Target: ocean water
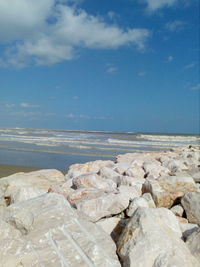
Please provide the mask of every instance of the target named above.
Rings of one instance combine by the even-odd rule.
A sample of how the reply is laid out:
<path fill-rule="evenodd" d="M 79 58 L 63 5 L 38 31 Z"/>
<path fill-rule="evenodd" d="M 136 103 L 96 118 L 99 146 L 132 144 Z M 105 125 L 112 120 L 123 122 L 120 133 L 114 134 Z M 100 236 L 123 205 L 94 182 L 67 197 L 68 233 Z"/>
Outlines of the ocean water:
<path fill-rule="evenodd" d="M 114 160 L 117 154 L 131 153 L 147 151 L 163 151 L 181 146 L 194 145 L 198 145 L 200 141 L 198 136 L 192 135 L 146 134 L 126 132 L 82 131 L 57 130 L 37 129 L 27 129 L 23 128 L 3 129 L 0 128 L 0 164 L 9 164 L 45 168 L 55 168 L 63 170 L 67 169 L 71 164 L 78 163 L 82 163 L 93 160 L 100 159 L 109 159 Z"/>

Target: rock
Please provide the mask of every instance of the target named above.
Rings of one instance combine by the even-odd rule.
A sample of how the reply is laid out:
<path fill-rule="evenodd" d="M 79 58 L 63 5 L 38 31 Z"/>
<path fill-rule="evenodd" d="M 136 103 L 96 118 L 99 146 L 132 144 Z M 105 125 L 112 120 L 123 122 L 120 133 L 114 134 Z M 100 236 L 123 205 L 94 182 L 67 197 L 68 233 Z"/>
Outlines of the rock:
<path fill-rule="evenodd" d="M 25 218 L 31 211 L 33 218 L 33 223 L 29 231 L 19 237 L 12 239 L 6 234 L 7 228 L 0 229 L 4 233 L 0 237 L 0 266 L 46 266 L 50 267 L 61 266 L 70 266 L 74 267 L 81 266 L 105 266 L 110 267 L 114 266 L 118 267 L 120 265 L 115 252 L 115 245 L 111 238 L 102 230 L 94 224 L 89 222 L 82 214 L 71 208 L 66 199 L 62 196 L 57 194 L 52 193 L 43 195 L 37 198 L 14 204 L 8 207 L 3 219 L 10 222 L 9 218 Z M 13 224 L 12 227 L 18 228 L 18 226 Z"/>
<path fill-rule="evenodd" d="M 145 193 L 142 195 L 142 199 L 143 198 L 147 201 L 149 208 L 156 208 L 156 206 L 152 197 L 150 193 Z"/>
<path fill-rule="evenodd" d="M 188 221 L 191 223 L 194 223 L 199 225 L 200 227 L 200 192 L 189 192 L 184 195 L 181 200 L 181 203 L 186 213 Z"/>
<path fill-rule="evenodd" d="M 142 187 L 146 180 L 141 178 L 137 178 L 126 176 L 121 176 L 118 183 L 119 187 L 120 185 L 123 186 L 121 185 L 126 186 L 128 186 L 136 188 L 140 195 L 142 194 Z"/>
<path fill-rule="evenodd" d="M 124 175 L 127 170 L 131 167 L 131 164 L 128 162 L 119 162 L 121 163 L 116 163 L 113 168 L 114 171 L 121 175 Z"/>
<path fill-rule="evenodd" d="M 118 191 L 114 192 L 107 193 L 103 191 L 80 191 L 80 195 L 76 195 L 76 190 L 75 192 L 69 199 L 70 203 L 80 211 L 81 211 L 87 215 L 92 222 L 95 222 L 107 216 L 115 215 L 120 213 L 125 210 L 128 206 L 131 199 L 138 196 L 138 192 L 133 188 L 124 186 L 119 186 Z"/>
<path fill-rule="evenodd" d="M 121 219 L 119 218 L 121 217 L 112 217 L 108 218 L 101 220 L 97 222 L 96 221 L 96 225 L 100 226 L 107 234 L 111 235 L 115 228 L 117 226 Z"/>
<path fill-rule="evenodd" d="M 84 174 L 75 178 L 73 178 L 73 187 L 76 189 L 82 187 L 89 187 L 96 188 L 101 190 L 112 191 L 116 189 L 117 187 L 116 183 L 114 182 L 110 179 L 104 179 L 100 176 L 96 174 Z"/>
<path fill-rule="evenodd" d="M 180 205 L 177 205 L 173 206 L 170 210 L 177 216 L 182 217 L 184 210 L 182 206 Z"/>
<path fill-rule="evenodd" d="M 16 195 L 18 191 L 18 196 L 22 195 L 19 197 L 27 199 L 33 197 L 35 197 L 40 190 L 47 192 L 50 186 L 53 185 L 57 184 L 62 183 L 65 181 L 64 176 L 60 171 L 48 169 L 49 170 L 44 170 L 36 171 L 28 173 L 19 173 L 3 178 L 0 179 L 0 187 L 3 191 L 4 193 L 4 197 L 8 198 L 12 196 L 16 193 Z M 27 188 L 31 188 L 33 189 L 28 190 Z M 23 188 L 27 189 L 27 191 L 25 189 L 23 192 Z M 34 191 L 35 193 L 32 192 Z"/>
<path fill-rule="evenodd" d="M 166 168 L 162 166 L 161 166 L 160 162 L 156 161 L 150 162 L 146 161 L 148 162 L 144 162 L 143 167 L 145 171 L 147 177 L 151 176 L 155 178 L 153 179 L 156 179 L 162 175 L 166 175 L 169 174 L 169 170 Z"/>
<path fill-rule="evenodd" d="M 140 197 L 137 197 L 133 199 L 130 204 L 126 211 L 127 216 L 130 217 L 131 217 L 138 207 L 150 208 L 149 207 L 148 203 L 144 198 Z"/>
<path fill-rule="evenodd" d="M 102 167 L 100 170 L 99 175 L 103 178 L 109 179 L 113 180 L 117 185 L 120 178 L 122 176 L 111 168 L 107 167 Z"/>
<path fill-rule="evenodd" d="M 125 171 L 125 175 L 130 176 L 136 178 L 144 178 L 145 173 L 143 169 L 141 168 L 143 167 L 133 166 L 131 167 L 130 167 Z"/>
<path fill-rule="evenodd" d="M 156 180 L 146 179 L 146 181 L 144 184 L 142 189 L 144 193 L 149 192 L 152 196 L 155 203 L 157 207 L 165 207 L 170 208 L 173 204 L 177 198 L 181 197 L 187 192 L 196 191 L 197 189 L 193 179 L 191 177 L 171 176 L 163 176 L 165 177 L 160 177 Z"/>
<path fill-rule="evenodd" d="M 196 230 L 198 229 L 198 225 L 197 224 L 185 223 L 180 223 L 179 222 L 182 233 L 182 236 L 183 240 L 186 240 L 188 237 L 189 236 Z"/>
<path fill-rule="evenodd" d="M 185 218 L 178 216 L 176 216 L 177 220 L 181 223 L 188 223 L 188 220 Z"/>
<path fill-rule="evenodd" d="M 65 184 L 59 185 L 55 185 L 51 186 L 48 190 L 48 193 L 55 193 L 63 195 L 66 198 L 68 198 L 70 194 L 72 194 L 75 190 L 69 187 L 67 182 L 63 183 Z"/>
<path fill-rule="evenodd" d="M 164 161 L 162 164 L 162 166 L 168 168 L 171 173 L 172 174 L 173 174 L 178 171 L 187 170 L 188 168 L 181 160 L 177 160 L 171 159 L 167 161 Z"/>
<path fill-rule="evenodd" d="M 200 265 L 200 228 L 198 229 L 191 234 L 187 239 L 186 243 L 189 249 L 193 255 L 197 258 L 199 262 L 199 267 Z"/>
<path fill-rule="evenodd" d="M 75 164 L 70 166 L 68 172 L 66 176 L 66 179 L 74 178 L 83 174 L 90 173 L 98 173 L 102 167 L 110 167 L 114 166 L 114 162 L 113 162 L 109 160 L 107 161 L 98 160 L 96 161 L 89 162 L 82 164 Z"/>
<path fill-rule="evenodd" d="M 37 197 L 47 192 L 44 190 L 34 188 L 30 187 L 21 187 L 23 188 L 18 188 L 17 191 L 11 191 L 10 196 L 10 202 L 11 204 L 14 203 L 25 201 L 29 199 Z"/>
<path fill-rule="evenodd" d="M 127 224 L 119 239 L 117 244 L 118 250 L 118 254 L 121 260 L 122 266 L 126 266 L 135 267 L 133 266 L 144 267 L 156 266 L 163 267 L 167 266 L 186 267 L 196 267 L 200 265 L 191 254 L 184 242 L 180 239 L 181 233 L 177 220 L 172 212 L 164 208 L 153 209 L 147 208 L 138 208 Z"/>
<path fill-rule="evenodd" d="M 188 172 L 192 177 L 196 183 L 200 183 L 200 167 L 192 167 L 194 168 L 190 168 Z"/>

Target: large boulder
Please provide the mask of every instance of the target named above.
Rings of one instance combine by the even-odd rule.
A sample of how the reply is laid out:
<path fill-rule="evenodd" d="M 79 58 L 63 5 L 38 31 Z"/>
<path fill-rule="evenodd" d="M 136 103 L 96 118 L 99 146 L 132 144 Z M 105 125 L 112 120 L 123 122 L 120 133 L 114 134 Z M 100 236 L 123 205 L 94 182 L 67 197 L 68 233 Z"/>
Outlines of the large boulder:
<path fill-rule="evenodd" d="M 157 180 L 147 179 L 143 186 L 143 192 L 147 192 L 151 193 L 152 196 L 157 207 L 164 207 L 169 208 L 172 206 L 176 199 L 181 197 L 187 192 L 197 191 L 197 188 L 194 181 L 191 177 L 187 176 L 186 177 L 178 176 L 165 176 L 163 177 L 159 177 Z"/>
<path fill-rule="evenodd" d="M 170 211 L 164 208 L 153 209 L 147 208 L 138 208 L 130 219 L 120 237 L 117 244 L 118 250 L 118 254 L 121 260 L 123 266 L 136 267 L 164 267 L 168 266 L 185 267 L 198 267 L 199 265 L 198 261 L 194 258 L 185 244 L 180 238 L 182 234 L 177 220 L 174 214 Z"/>
<path fill-rule="evenodd" d="M 60 171 L 52 169 L 48 169 L 46 170 L 41 170 L 28 173 L 19 173 L 3 178 L 0 179 L 0 187 L 3 192 L 4 197 L 9 198 L 14 202 L 15 200 L 17 201 L 21 201 L 33 198 L 46 192 L 48 192 L 49 187 L 56 184 L 60 184 L 64 182 L 65 180 L 64 176 Z"/>
<path fill-rule="evenodd" d="M 199 225 L 200 227 L 200 192 L 188 192 L 182 197 L 181 202 L 182 205 L 186 213 L 188 221 L 191 223 L 194 223 Z"/>
<path fill-rule="evenodd" d="M 80 211 L 86 214 L 93 223 L 107 216 L 115 215 L 120 213 L 128 207 L 130 200 L 140 195 L 134 188 L 125 186 L 120 186 L 117 191 L 108 193 L 103 191 L 98 190 L 86 190 L 81 187 L 77 193 L 77 190 L 68 198 L 71 204 Z"/>
<path fill-rule="evenodd" d="M 70 266 L 74 267 L 81 266 L 106 266 L 110 267 L 114 266 L 118 267 L 120 265 L 115 252 L 115 245 L 111 238 L 102 230 L 94 224 L 89 222 L 85 216 L 74 210 L 63 196 L 53 193 L 46 194 L 37 198 L 15 204 L 9 206 L 1 219 L 4 223 L 2 225 L 0 239 L 0 266 L 12 267 L 25 266 L 46 266 L 51 267 L 60 266 Z"/>

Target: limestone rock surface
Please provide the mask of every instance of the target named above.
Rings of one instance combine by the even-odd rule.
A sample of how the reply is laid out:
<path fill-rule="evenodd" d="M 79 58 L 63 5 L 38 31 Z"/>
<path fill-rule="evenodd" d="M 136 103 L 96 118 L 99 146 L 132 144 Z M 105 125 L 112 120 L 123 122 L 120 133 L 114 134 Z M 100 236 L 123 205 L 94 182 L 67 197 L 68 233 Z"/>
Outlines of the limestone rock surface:
<path fill-rule="evenodd" d="M 200 266 L 200 228 L 199 228 L 190 235 L 187 240 L 186 243 L 192 254 L 198 259 L 199 263 Z"/>
<path fill-rule="evenodd" d="M 168 266 L 185 267 L 198 267 L 199 265 L 198 261 L 192 255 L 184 242 L 180 238 L 181 232 L 174 214 L 165 208 L 152 209 L 142 208 L 138 208 L 127 224 L 119 239 L 117 244 L 118 252 L 122 262 L 122 266 L 139 267 L 164 267 Z"/>
<path fill-rule="evenodd" d="M 0 266 L 10 267 L 29 266 L 42 266 L 55 267 L 70 266 L 74 267 L 81 266 L 110 266 L 120 266 L 119 262 L 115 253 L 115 244 L 107 234 L 97 226 L 89 221 L 81 214 L 72 208 L 64 197 L 54 193 L 50 193 L 27 201 L 14 204 L 8 207 L 6 212 L 1 219 L 10 226 L 1 228 L 0 245 Z M 24 218 L 31 215 L 33 220 L 28 232 L 21 231 L 24 222 L 19 218 Z M 14 229 L 19 235 L 15 234 L 15 239 L 11 239 L 8 233 Z"/>
<path fill-rule="evenodd" d="M 185 176 L 187 177 L 175 176 L 166 176 L 162 177 L 162 176 L 157 179 L 158 180 L 147 179 L 143 186 L 143 192 L 147 192 L 151 193 L 152 196 L 157 207 L 163 207 L 170 208 L 173 204 L 177 198 L 182 197 L 185 193 L 195 191 L 197 190 L 197 188 L 194 181 L 191 177 Z"/>
<path fill-rule="evenodd" d="M 186 213 L 188 221 L 191 223 L 195 223 L 199 225 L 200 227 L 200 192 L 188 192 L 190 193 L 186 193 L 181 200 L 181 203 Z"/>

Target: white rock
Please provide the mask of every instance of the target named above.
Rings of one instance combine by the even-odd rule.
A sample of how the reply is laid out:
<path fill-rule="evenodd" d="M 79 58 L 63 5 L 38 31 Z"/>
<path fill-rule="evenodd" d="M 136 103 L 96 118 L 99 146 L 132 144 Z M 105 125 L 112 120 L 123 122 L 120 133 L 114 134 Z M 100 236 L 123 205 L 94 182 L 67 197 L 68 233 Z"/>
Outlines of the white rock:
<path fill-rule="evenodd" d="M 0 187 L 3 191 L 5 197 L 9 197 L 19 190 L 23 188 L 27 188 L 29 187 L 33 189 L 40 190 L 47 192 L 50 186 L 56 184 L 62 183 L 65 181 L 64 176 L 60 171 L 48 169 L 49 170 L 44 170 L 36 171 L 28 173 L 19 173 L 3 178 L 0 179 Z M 29 198 L 27 194 L 26 199 Z"/>
<path fill-rule="evenodd" d="M 89 162 L 82 164 L 75 164 L 70 166 L 68 172 L 66 176 L 66 179 L 69 179 L 74 178 L 83 174 L 90 173 L 98 173 L 102 167 L 106 167 L 104 166 L 110 167 L 114 166 L 114 162 L 113 162 L 109 160 L 107 161 L 98 160 L 96 161 Z"/>
<path fill-rule="evenodd" d="M 182 217 L 184 210 L 182 206 L 180 205 L 177 205 L 173 206 L 170 210 L 177 216 Z"/>
<path fill-rule="evenodd" d="M 189 192 L 184 195 L 181 200 L 181 203 L 186 213 L 188 221 L 191 223 L 194 223 L 199 225 L 200 227 L 200 192 Z"/>
<path fill-rule="evenodd" d="M 127 170 L 131 167 L 131 163 L 127 162 L 122 162 L 118 163 L 113 166 L 113 170 L 121 175 L 124 175 Z"/>
<path fill-rule="evenodd" d="M 8 207 L 3 219 L 10 223 L 10 218 L 13 218 L 12 226 L 19 228 L 15 223 L 16 219 L 25 218 L 31 212 L 33 218 L 33 222 L 31 228 L 19 238 L 11 239 L 4 232 L 8 228 L 3 229 L 3 235 L 0 236 L 0 266 L 12 267 L 19 266 L 46 266 L 50 267 L 61 266 L 69 266 L 73 267 L 82 266 L 100 266 L 105 267 L 120 266 L 115 251 L 115 244 L 107 234 L 93 223 L 88 222 L 85 217 L 70 207 L 66 199 L 62 196 L 57 194 L 46 194 L 37 198 L 15 204 Z"/>
<path fill-rule="evenodd" d="M 15 191 L 10 194 L 11 204 L 14 203 L 25 201 L 29 199 L 34 198 L 46 193 L 45 190 L 38 189 L 30 187 L 21 187 L 23 188 L 18 188 L 17 191 Z"/>
<path fill-rule="evenodd" d="M 77 189 L 77 188 L 84 187 L 89 187 L 96 188 L 102 190 L 112 191 L 116 189 L 117 187 L 116 183 L 114 182 L 110 179 L 105 179 L 100 176 L 96 174 L 84 174 L 75 178 L 73 178 L 73 187 Z"/>
<path fill-rule="evenodd" d="M 188 238 L 186 242 L 187 245 L 192 254 L 197 258 L 199 262 L 199 267 L 200 265 L 200 228 L 198 229 L 191 234 Z"/>
<path fill-rule="evenodd" d="M 102 191 L 90 191 L 84 192 L 86 191 L 81 190 L 77 196 L 76 194 L 76 190 L 73 194 L 69 199 L 70 203 L 80 211 L 81 211 L 87 215 L 92 222 L 95 222 L 107 216 L 115 215 L 120 213 L 125 210 L 128 206 L 131 199 L 138 196 L 138 192 L 134 188 L 123 186 L 118 187 L 118 191 L 114 192 L 106 193 Z"/>
<path fill-rule="evenodd" d="M 126 211 L 127 216 L 131 217 L 138 207 L 150 208 L 149 207 L 148 202 L 143 198 L 141 197 L 137 197 L 133 199 L 130 204 Z"/>
<path fill-rule="evenodd" d="M 113 231 L 117 225 L 120 221 L 121 220 L 120 217 L 111 217 L 109 218 L 103 219 L 97 222 L 96 221 L 96 225 L 100 226 L 107 234 L 111 235 Z"/>
<path fill-rule="evenodd" d="M 160 177 L 156 180 L 146 179 L 146 181 L 143 186 L 143 192 L 147 192 L 151 193 L 152 196 L 157 207 L 165 207 L 170 208 L 173 204 L 176 199 L 183 196 L 186 192 L 190 192 L 198 190 L 197 189 L 197 188 L 194 181 L 191 177 L 169 176 L 163 176 L 165 177 Z"/>
<path fill-rule="evenodd" d="M 186 240 L 192 233 L 198 229 L 198 225 L 197 224 L 185 223 L 180 223 L 179 222 L 182 233 L 183 240 Z"/>
<path fill-rule="evenodd" d="M 163 208 L 154 209 L 144 208 L 138 208 L 127 224 L 119 239 L 117 244 L 118 250 L 118 254 L 122 262 L 122 266 L 136 267 L 164 267 L 168 266 L 185 267 L 197 267 L 200 265 L 197 261 L 191 254 L 184 242 L 180 239 L 181 233 L 177 220 L 174 214 L 168 210 Z"/>
<path fill-rule="evenodd" d="M 129 168 L 125 171 L 125 175 L 130 176 L 136 178 L 144 178 L 145 173 L 143 169 L 141 167 L 135 166 L 133 166 Z"/>
<path fill-rule="evenodd" d="M 152 197 L 150 193 L 145 193 L 142 195 L 142 199 L 143 198 L 147 201 L 149 208 L 156 208 L 156 206 Z"/>

